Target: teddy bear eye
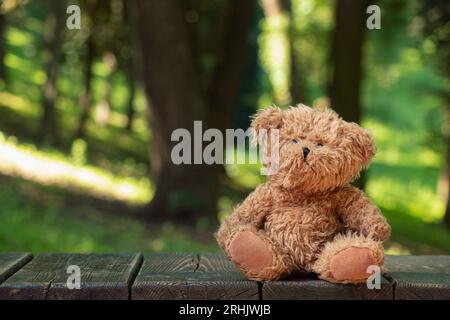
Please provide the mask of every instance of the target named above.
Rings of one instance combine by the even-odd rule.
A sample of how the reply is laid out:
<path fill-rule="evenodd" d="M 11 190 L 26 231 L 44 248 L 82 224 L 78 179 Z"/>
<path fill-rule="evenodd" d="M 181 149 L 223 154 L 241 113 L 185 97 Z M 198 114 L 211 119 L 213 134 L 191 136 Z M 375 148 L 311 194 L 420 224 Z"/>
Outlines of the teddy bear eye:
<path fill-rule="evenodd" d="M 292 143 L 298 143 L 298 142 L 295 138 L 294 140 L 293 138 Z"/>
<path fill-rule="evenodd" d="M 319 147 L 322 147 L 324 145 L 321 143 L 317 143 L 318 148 Z"/>

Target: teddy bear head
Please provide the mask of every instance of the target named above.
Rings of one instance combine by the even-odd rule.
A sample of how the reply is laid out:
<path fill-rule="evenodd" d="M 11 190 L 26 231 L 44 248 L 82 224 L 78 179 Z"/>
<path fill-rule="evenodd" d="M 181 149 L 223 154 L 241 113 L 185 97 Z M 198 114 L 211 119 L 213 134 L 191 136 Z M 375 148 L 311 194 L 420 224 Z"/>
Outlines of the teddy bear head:
<path fill-rule="evenodd" d="M 273 184 L 307 194 L 312 194 L 326 192 L 345 185 L 358 177 L 361 170 L 369 165 L 375 154 L 375 149 L 373 139 L 370 133 L 355 123 L 349 123 L 340 118 L 337 113 L 330 109 L 319 111 L 303 105 L 299 105 L 283 111 L 277 107 L 263 109 L 255 115 L 251 125 L 257 139 L 263 148 L 265 154 L 269 154 L 276 149 L 278 154 L 277 169 L 269 175 L 269 179 Z M 262 161 L 265 166 L 270 165 L 273 154 Z M 274 131 L 277 134 L 278 147 L 272 140 Z M 261 132 L 266 137 L 261 139 Z"/>

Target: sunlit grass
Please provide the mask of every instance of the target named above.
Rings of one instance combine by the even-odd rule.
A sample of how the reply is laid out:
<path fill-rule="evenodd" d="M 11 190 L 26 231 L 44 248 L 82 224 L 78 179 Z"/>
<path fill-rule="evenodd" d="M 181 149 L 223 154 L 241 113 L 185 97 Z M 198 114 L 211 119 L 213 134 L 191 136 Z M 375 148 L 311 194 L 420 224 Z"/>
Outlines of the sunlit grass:
<path fill-rule="evenodd" d="M 439 198 L 435 191 L 424 185 L 419 179 L 412 177 L 410 181 L 400 181 L 394 177 L 389 178 L 385 177 L 379 177 L 373 176 L 373 179 L 370 179 L 367 186 L 367 193 L 373 198 L 375 202 L 384 207 L 391 210 L 405 211 L 414 216 L 426 222 L 437 222 L 442 218 L 445 207 L 443 200 Z"/>
<path fill-rule="evenodd" d="M 437 152 L 426 146 L 421 145 L 416 142 L 420 139 L 414 133 L 408 132 L 403 133 L 396 129 L 374 121 L 366 121 L 365 126 L 369 127 L 374 135 L 378 150 L 375 160 L 369 172 L 369 177 L 366 190 L 376 203 L 385 208 L 405 212 L 426 222 L 437 222 L 442 218 L 445 208 L 444 201 L 437 192 L 437 186 L 442 158 Z"/>
<path fill-rule="evenodd" d="M 29 251 L 35 254 L 42 252 L 151 252 L 165 251 L 188 252 L 196 251 L 200 252 L 217 250 L 217 246 L 211 237 L 204 241 L 192 237 L 193 230 L 180 228 L 168 223 L 150 228 L 143 222 L 134 219 L 128 216 L 120 216 L 105 212 L 100 212 L 88 206 L 76 209 L 59 207 L 53 203 L 49 203 L 44 207 L 35 204 L 32 199 L 23 200 L 24 195 L 12 185 L 0 185 L 0 222 L 0 251 Z"/>
<path fill-rule="evenodd" d="M 86 165 L 75 164 L 72 159 L 60 154 L 50 154 L 37 150 L 34 146 L 18 144 L 14 138 L 5 138 L 2 134 L 0 137 L 0 174 L 17 177 L 45 185 L 49 185 L 78 190 L 89 193 L 102 198 L 119 200 L 134 204 L 143 204 L 150 200 L 152 193 L 152 188 L 148 178 L 144 177 L 139 179 L 131 177 L 117 176 L 102 168 Z"/>

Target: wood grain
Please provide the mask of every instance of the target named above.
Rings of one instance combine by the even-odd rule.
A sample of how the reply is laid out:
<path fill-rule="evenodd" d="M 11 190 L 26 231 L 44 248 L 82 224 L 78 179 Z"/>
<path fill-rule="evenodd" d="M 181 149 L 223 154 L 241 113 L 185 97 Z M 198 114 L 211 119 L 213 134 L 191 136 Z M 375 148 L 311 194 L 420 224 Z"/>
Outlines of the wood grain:
<path fill-rule="evenodd" d="M 450 256 L 387 256 L 385 264 L 386 270 L 388 274 L 395 282 L 394 298 L 398 300 L 425 299 L 450 299 Z"/>
<path fill-rule="evenodd" d="M 198 255 L 189 253 L 181 254 L 155 253 L 157 254 L 148 254 L 144 256 L 144 261 L 142 267 L 135 280 L 131 290 L 131 299 L 142 300 L 177 300 L 189 298 L 189 289 L 187 283 L 188 276 L 194 273 L 198 266 Z"/>
<path fill-rule="evenodd" d="M 0 299 L 129 299 L 129 288 L 142 259 L 141 254 L 66 254 L 50 253 L 39 255 L 0 286 Z M 70 265 L 76 265 L 80 267 L 81 275 L 81 288 L 69 290 L 66 283 L 69 276 L 66 269 Z"/>
<path fill-rule="evenodd" d="M 222 254 L 150 254 L 145 256 L 143 266 L 137 277 L 132 289 L 132 299 L 191 299 L 202 300 L 209 299 L 213 300 L 222 299 L 259 299 L 257 282 L 248 281 L 230 261 Z"/>
<path fill-rule="evenodd" d="M 450 299 L 450 256 L 386 256 L 385 269 L 386 273 L 382 279 L 381 289 L 369 290 L 366 285 L 340 285 L 318 280 L 314 274 L 301 273 L 280 281 L 269 281 L 261 284 L 247 280 L 233 264 L 222 254 L 172 254 L 166 253 L 145 255 L 144 260 L 141 254 L 56 254 L 52 253 L 39 255 L 33 259 L 30 253 L 0 254 L 0 299 L 178 299 L 332 299 Z M 78 265 L 81 270 L 81 289 L 68 289 L 66 283 L 69 276 L 66 269 L 70 265 Z"/>
<path fill-rule="evenodd" d="M 312 273 L 298 273 L 284 280 L 264 282 L 262 288 L 262 300 L 269 300 L 336 300 L 393 300 L 393 284 L 389 280 L 382 276 L 380 289 L 368 289 L 367 284 L 361 284 L 355 285 L 349 284 L 345 285 L 341 284 L 334 284 L 323 280 L 317 279 L 316 275 Z"/>
<path fill-rule="evenodd" d="M 393 292 L 392 285 L 386 282 L 381 285 L 381 289 L 376 289 L 370 290 L 364 285 L 351 285 L 333 284 L 322 280 L 304 279 L 294 279 L 290 280 L 285 280 L 274 282 L 264 282 L 262 289 L 262 299 L 265 300 L 347 300 L 392 300 L 393 296 Z"/>
<path fill-rule="evenodd" d="M 254 281 L 248 281 L 245 277 L 224 254 L 211 254 L 206 253 L 200 255 L 199 265 L 194 275 L 188 278 L 189 292 L 189 298 L 194 299 L 227 300 L 229 299 L 238 300 L 252 300 L 259 299 L 259 292 L 258 283 Z"/>
<path fill-rule="evenodd" d="M 2 253 L 0 256 L 0 284 L 2 283 L 16 272 L 32 259 L 33 256 L 29 253 Z"/>

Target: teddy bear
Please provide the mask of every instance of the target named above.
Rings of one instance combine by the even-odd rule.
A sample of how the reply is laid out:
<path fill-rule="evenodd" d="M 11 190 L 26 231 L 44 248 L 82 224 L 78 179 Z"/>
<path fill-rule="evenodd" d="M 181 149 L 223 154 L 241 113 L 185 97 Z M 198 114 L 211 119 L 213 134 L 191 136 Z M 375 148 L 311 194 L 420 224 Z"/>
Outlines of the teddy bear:
<path fill-rule="evenodd" d="M 367 168 L 375 154 L 374 142 L 370 133 L 355 123 L 346 122 L 331 109 L 318 110 L 302 105 L 298 105 L 285 110 L 275 107 L 264 108 L 254 116 L 251 125 L 255 136 L 264 131 L 278 130 L 278 169 L 267 176 L 267 182 L 259 186 L 224 220 L 215 236 L 220 246 L 248 279 L 260 281 L 280 279 L 298 271 L 314 272 L 322 279 L 335 283 L 363 283 L 370 277 L 369 266 L 382 266 L 384 259 L 382 242 L 390 237 L 390 227 L 383 215 L 363 191 L 351 185 L 363 168 Z M 255 139 L 267 149 L 268 139 Z"/>

